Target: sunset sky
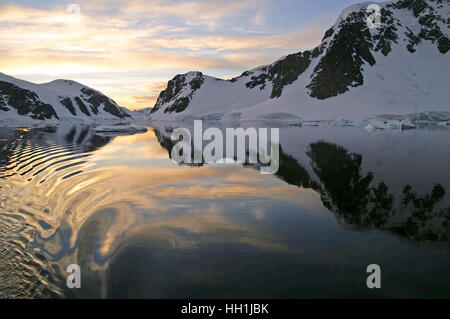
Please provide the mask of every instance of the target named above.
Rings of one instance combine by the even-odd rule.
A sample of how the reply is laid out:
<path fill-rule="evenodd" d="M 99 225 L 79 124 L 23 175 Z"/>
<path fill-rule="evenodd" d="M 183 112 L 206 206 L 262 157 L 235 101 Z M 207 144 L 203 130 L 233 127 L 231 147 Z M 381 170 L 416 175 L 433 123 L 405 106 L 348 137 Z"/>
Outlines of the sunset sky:
<path fill-rule="evenodd" d="M 0 72 L 34 82 L 42 83 L 61 78 L 75 80 L 101 91 L 123 106 L 134 109 L 152 106 L 161 90 L 165 88 L 167 81 L 177 74 L 197 69 L 209 75 L 225 78 L 240 75 L 243 71 L 272 62 L 284 55 L 313 47 L 319 43 L 325 31 L 332 25 L 343 8 L 358 1 L 352 0 L 322 0 L 318 1 L 302 0 L 243 0 L 175 1 L 152 0 L 40 1 L 25 0 L 12 2 L 0 0 Z M 67 12 L 68 4 L 77 3 L 80 9 L 80 20 L 76 19 L 76 14 Z"/>

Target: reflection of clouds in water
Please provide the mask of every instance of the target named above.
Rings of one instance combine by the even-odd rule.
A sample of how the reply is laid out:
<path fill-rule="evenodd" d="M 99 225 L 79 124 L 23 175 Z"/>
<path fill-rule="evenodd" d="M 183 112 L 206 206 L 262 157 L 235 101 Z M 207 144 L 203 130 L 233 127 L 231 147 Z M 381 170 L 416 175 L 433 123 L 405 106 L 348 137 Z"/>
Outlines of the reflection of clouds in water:
<path fill-rule="evenodd" d="M 209 244 L 213 242 L 242 243 L 254 246 L 261 249 L 280 250 L 287 250 L 287 247 L 277 242 L 277 238 L 267 230 L 266 234 L 261 234 L 253 230 L 251 225 L 247 225 L 240 220 L 228 218 L 226 209 L 223 205 L 211 204 L 205 208 L 195 209 L 189 209 L 180 214 L 173 216 L 161 215 L 156 219 L 144 226 L 139 226 L 128 235 L 132 236 L 136 232 L 142 234 L 146 234 L 147 238 L 166 240 L 175 248 L 180 249 L 190 249 L 202 244 L 203 241 Z"/>
<path fill-rule="evenodd" d="M 275 235 L 263 227 L 257 228 L 244 219 L 230 217 L 230 204 L 226 201 L 235 198 L 246 198 L 250 206 L 259 206 L 258 199 L 270 199 L 298 201 L 298 190 L 275 180 L 271 183 L 265 183 L 258 171 L 244 170 L 238 175 L 234 168 L 217 166 L 194 169 L 177 166 L 167 158 L 167 152 L 157 141 L 153 132 L 146 134 L 116 137 L 101 148 L 90 152 L 89 161 L 75 166 L 80 173 L 66 178 L 73 168 L 58 170 L 58 164 L 51 173 L 41 172 L 46 176 L 44 184 L 39 177 L 27 181 L 27 177 L 51 163 L 44 158 L 27 174 L 8 179 L 2 186 L 10 188 L 3 195 L 9 203 L 6 215 L 15 215 L 20 207 L 28 207 L 20 214 L 38 233 L 33 245 L 42 255 L 48 263 L 60 265 L 60 275 L 64 275 L 64 264 L 78 263 L 90 269 L 99 281 L 100 273 L 108 267 L 109 259 L 121 245 L 137 235 L 145 237 L 147 241 L 167 241 L 175 249 L 190 249 L 213 242 L 232 243 L 251 246 L 263 250 L 287 251 L 289 247 L 279 242 Z M 91 138 L 98 145 L 97 138 L 86 129 L 64 128 L 64 132 L 56 131 L 56 142 L 64 141 L 63 148 L 69 156 L 72 146 L 78 149 L 86 138 Z M 47 138 L 45 134 L 31 141 L 37 146 Z M 148 159 L 159 161 L 157 166 L 149 166 Z M 215 204 L 206 204 L 205 200 L 215 200 Z M 136 161 L 143 166 L 133 165 Z"/>
<path fill-rule="evenodd" d="M 284 200 L 288 198 L 298 204 L 299 198 L 295 196 L 295 192 L 289 193 L 288 186 L 280 190 L 275 187 L 249 187 L 238 185 L 220 185 L 220 176 L 225 173 L 222 169 L 203 168 L 197 172 L 178 168 L 161 170 L 142 170 L 136 169 L 126 170 L 122 167 L 97 170 L 94 175 L 83 182 L 82 179 L 93 172 L 71 179 L 72 187 L 65 186 L 71 199 L 62 209 L 71 211 L 72 220 L 71 224 L 74 231 L 71 242 L 76 240 L 76 231 L 84 222 L 83 218 L 75 218 L 79 216 L 88 216 L 92 212 L 98 211 L 106 207 L 114 207 L 118 213 L 116 223 L 117 227 L 111 225 L 106 236 L 110 239 L 98 240 L 105 243 L 101 249 L 103 255 L 107 254 L 108 248 L 113 239 L 118 237 L 124 229 L 129 229 L 132 224 L 131 220 L 135 219 L 135 225 L 139 225 L 147 217 L 151 219 L 153 234 L 158 227 L 166 227 L 183 228 L 187 231 L 195 233 L 200 232 L 214 232 L 218 229 L 231 229 L 238 226 L 227 222 L 225 203 L 212 205 L 205 211 L 191 207 L 199 199 L 219 199 L 226 200 L 234 197 L 247 198 L 252 203 L 251 196 L 256 206 L 258 198 Z M 210 181 L 204 186 L 184 186 L 183 183 L 196 184 L 198 179 L 204 181 L 206 176 Z M 170 210 L 184 209 L 182 216 L 171 216 Z M 249 170 L 250 175 L 257 173 Z"/>
<path fill-rule="evenodd" d="M 126 136 L 120 136 L 116 137 L 114 142 L 96 153 L 100 160 L 103 154 L 105 159 L 116 158 L 117 160 L 121 160 L 125 159 L 139 161 L 157 159 L 167 159 L 167 153 L 156 140 L 154 131 L 150 130 L 143 134 L 137 134 Z"/>

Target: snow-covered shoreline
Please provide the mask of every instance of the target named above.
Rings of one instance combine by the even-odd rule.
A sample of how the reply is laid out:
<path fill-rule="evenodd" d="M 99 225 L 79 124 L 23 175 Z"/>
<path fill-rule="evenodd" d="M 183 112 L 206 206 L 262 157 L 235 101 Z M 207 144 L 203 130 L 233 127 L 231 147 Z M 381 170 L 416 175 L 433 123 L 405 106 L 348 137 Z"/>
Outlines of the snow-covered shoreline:
<path fill-rule="evenodd" d="M 269 114 L 266 118 L 244 119 L 237 118 L 217 119 L 212 118 L 192 117 L 188 119 L 164 119 L 152 120 L 143 118 L 113 119 L 104 119 L 88 120 L 82 119 L 40 120 L 35 120 L 28 117 L 23 117 L 15 119 L 4 119 L 0 118 L 0 127 L 41 127 L 65 125 L 84 125 L 93 127 L 97 133 L 139 133 L 147 131 L 146 126 L 157 125 L 169 125 L 175 127 L 181 127 L 192 124 L 194 120 L 202 120 L 208 123 L 217 123 L 218 126 L 241 127 L 257 126 L 278 127 L 297 126 L 304 127 L 308 126 L 317 127 L 325 125 L 344 127 L 358 127 L 371 132 L 375 130 L 402 130 L 417 129 L 428 127 L 450 128 L 450 112 L 441 112 L 432 111 L 407 114 L 387 114 L 374 116 L 361 120 L 355 120 L 345 117 L 338 117 L 334 119 L 318 119 L 310 120 L 284 113 L 278 113 L 283 116 L 277 116 L 277 114 Z"/>

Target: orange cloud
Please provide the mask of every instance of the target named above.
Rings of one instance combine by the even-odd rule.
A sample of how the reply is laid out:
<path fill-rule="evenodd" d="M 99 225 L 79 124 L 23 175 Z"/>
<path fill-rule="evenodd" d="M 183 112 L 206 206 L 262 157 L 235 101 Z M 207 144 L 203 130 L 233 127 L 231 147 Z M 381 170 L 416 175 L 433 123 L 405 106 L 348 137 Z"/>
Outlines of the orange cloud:
<path fill-rule="evenodd" d="M 314 47 L 320 40 L 323 27 L 318 23 L 284 34 L 277 34 L 238 32 L 228 33 L 212 32 L 191 32 L 192 25 L 203 25 L 213 27 L 229 16 L 247 15 L 253 25 L 264 25 L 263 9 L 255 14 L 253 9 L 256 4 L 260 8 L 269 2 L 252 0 L 244 2 L 236 0 L 226 1 L 192 1 L 169 5 L 162 1 L 116 1 L 83 1 L 81 8 L 81 23 L 78 28 L 71 23 L 72 15 L 63 7 L 56 7 L 50 10 L 42 10 L 15 5 L 0 6 L 0 26 L 2 34 L 0 53 L 0 72 L 29 79 L 41 76 L 42 82 L 58 78 L 70 78 L 95 88 L 110 96 L 120 104 L 133 108 L 151 107 L 161 90 L 165 88 L 167 81 L 176 74 L 193 70 L 200 70 L 206 73 L 210 70 L 227 70 L 225 75 L 232 73 L 237 75 L 248 69 L 270 62 L 282 55 L 303 48 Z M 172 17 L 177 20 L 171 24 L 163 17 Z M 143 74 L 147 74 L 147 78 L 143 80 Z"/>

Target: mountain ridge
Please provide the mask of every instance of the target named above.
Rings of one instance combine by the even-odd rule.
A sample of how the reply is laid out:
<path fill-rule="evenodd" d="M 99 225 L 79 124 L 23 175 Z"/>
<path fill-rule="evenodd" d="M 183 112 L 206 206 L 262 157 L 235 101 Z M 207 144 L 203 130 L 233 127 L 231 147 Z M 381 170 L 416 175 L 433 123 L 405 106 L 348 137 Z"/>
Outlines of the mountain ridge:
<path fill-rule="evenodd" d="M 132 117 L 131 115 L 110 98 L 98 91 L 75 81 L 71 80 L 58 79 L 47 83 L 37 84 L 12 77 L 6 74 L 0 73 L 0 118 L 3 120 L 18 120 L 16 119 L 45 120 L 78 119 L 84 121 L 93 121 L 101 119 L 115 119 L 119 120 Z"/>
<path fill-rule="evenodd" d="M 332 27 L 326 31 L 320 44 L 312 49 L 290 54 L 270 64 L 255 68 L 229 80 L 220 79 L 206 75 L 199 71 L 193 71 L 175 76 L 160 94 L 154 107 L 138 111 L 129 111 L 98 91 L 74 81 L 60 79 L 42 84 L 28 82 L 0 73 L 0 120 L 17 119 L 46 120 L 75 119 L 86 121 L 96 121 L 102 119 L 146 118 L 152 120 L 190 120 L 194 119 L 219 120 L 284 120 L 289 119 L 328 120 L 343 118 L 360 120 L 381 114 L 386 115 L 417 114 L 425 112 L 448 112 L 450 96 L 446 83 L 450 83 L 448 52 L 450 48 L 450 0 L 397 0 L 379 3 L 381 10 L 381 25 L 375 29 L 368 28 L 367 19 L 372 14 L 366 10 L 371 1 L 355 4 L 343 10 Z"/>
<path fill-rule="evenodd" d="M 332 27 L 326 31 L 321 44 L 313 49 L 291 54 L 271 64 L 255 68 L 229 80 L 210 77 L 196 71 L 175 76 L 161 93 L 149 117 L 152 120 L 178 120 L 197 118 L 222 120 L 227 119 L 253 120 L 271 116 L 277 113 L 313 119 L 324 119 L 342 116 L 361 118 L 383 113 L 403 114 L 426 111 L 448 111 L 447 102 L 450 97 L 442 83 L 450 79 L 445 70 L 450 64 L 446 55 L 450 49 L 449 31 L 450 27 L 450 0 L 398 0 L 379 3 L 381 10 L 381 25 L 376 29 L 368 29 L 367 20 L 371 13 L 367 11 L 368 2 L 353 5 L 343 10 Z M 349 103 L 359 109 L 352 113 Z M 370 94 L 371 86 L 378 94 Z M 375 103 L 366 103 L 363 96 Z M 291 105 L 295 104 L 303 104 L 296 109 Z M 441 76 L 440 83 L 432 79 Z M 306 104 L 319 111 L 307 109 Z M 377 110 L 377 103 L 385 106 Z M 399 92 L 395 92 L 395 83 L 399 88 Z M 419 96 L 419 102 L 415 97 L 410 94 Z"/>

